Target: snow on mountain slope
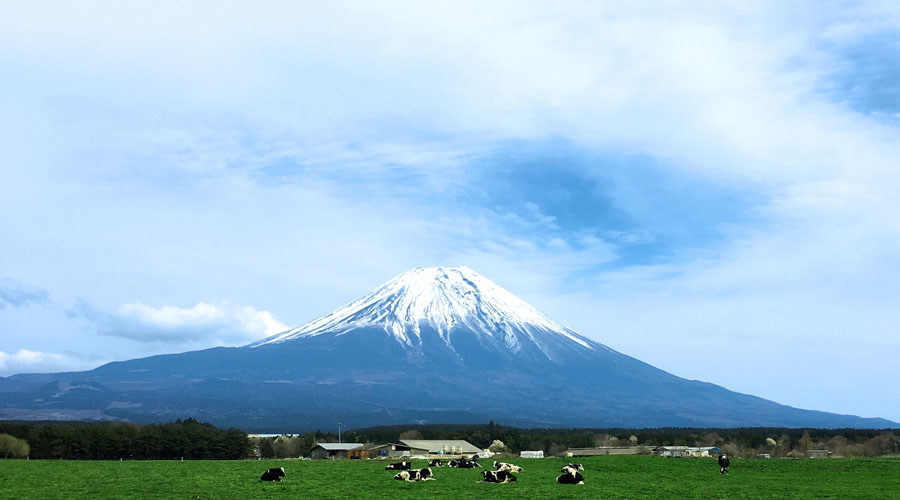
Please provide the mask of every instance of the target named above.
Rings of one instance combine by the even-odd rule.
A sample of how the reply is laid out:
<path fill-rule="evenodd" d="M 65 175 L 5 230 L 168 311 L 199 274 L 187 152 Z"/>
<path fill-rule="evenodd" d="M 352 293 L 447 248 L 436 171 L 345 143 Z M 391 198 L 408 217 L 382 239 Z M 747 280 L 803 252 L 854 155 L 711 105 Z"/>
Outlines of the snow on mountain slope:
<path fill-rule="evenodd" d="M 368 295 L 354 301 L 330 314 L 321 317 L 305 325 L 259 341 L 248 347 L 253 347 L 328 334 L 339 335 L 362 328 L 379 327 L 408 349 L 420 346 L 423 327 L 428 326 L 438 333 L 448 347 L 453 348 L 452 334 L 460 331 L 486 336 L 491 343 L 502 343 L 511 351 L 516 352 L 523 348 L 522 342 L 530 342 L 551 359 L 556 348 L 552 345 L 560 342 L 591 350 L 604 346 L 593 342 L 548 318 L 521 299 L 467 267 L 433 267 L 414 269 L 400 275 Z"/>

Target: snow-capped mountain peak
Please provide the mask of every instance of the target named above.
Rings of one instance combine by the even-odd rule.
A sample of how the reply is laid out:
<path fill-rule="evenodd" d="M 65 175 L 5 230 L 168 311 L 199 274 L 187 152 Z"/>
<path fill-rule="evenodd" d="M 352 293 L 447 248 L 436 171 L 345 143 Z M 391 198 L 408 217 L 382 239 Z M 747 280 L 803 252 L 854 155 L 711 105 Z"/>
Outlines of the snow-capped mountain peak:
<path fill-rule="evenodd" d="M 493 344 L 502 344 L 514 352 L 522 348 L 523 341 L 534 344 L 548 357 L 553 359 L 553 348 L 549 345 L 555 340 L 593 350 L 597 345 L 547 317 L 524 301 L 478 273 L 466 267 L 431 267 L 413 269 L 398 276 L 369 294 L 302 326 L 262 340 L 252 345 L 252 347 L 327 334 L 340 335 L 356 329 L 376 327 L 383 330 L 405 346 L 413 348 L 421 345 L 422 330 L 426 327 L 434 330 L 452 350 L 453 333 L 462 330 L 484 336 Z"/>

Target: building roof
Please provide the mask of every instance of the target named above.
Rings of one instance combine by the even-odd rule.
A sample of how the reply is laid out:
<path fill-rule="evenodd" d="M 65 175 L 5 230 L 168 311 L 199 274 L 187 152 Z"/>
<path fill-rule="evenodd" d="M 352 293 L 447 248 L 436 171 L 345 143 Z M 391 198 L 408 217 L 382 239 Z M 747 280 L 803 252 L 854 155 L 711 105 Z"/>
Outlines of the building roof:
<path fill-rule="evenodd" d="M 581 448 L 570 448 L 566 450 L 566 453 L 571 453 L 575 456 L 596 456 L 614 454 L 625 454 L 632 453 L 634 454 L 647 447 L 635 446 L 629 447 L 603 447 Z"/>
<path fill-rule="evenodd" d="M 317 447 L 321 447 L 327 451 L 345 451 L 363 446 L 363 443 L 317 443 L 313 448 Z"/>
<path fill-rule="evenodd" d="M 465 440 L 429 440 L 401 439 L 400 443 L 414 449 L 423 449 L 428 451 L 428 453 L 437 453 L 442 451 L 446 452 L 452 450 L 453 453 L 469 454 L 482 452 L 481 450 Z"/>
<path fill-rule="evenodd" d="M 408 448 L 408 446 L 402 444 L 392 443 L 382 443 L 380 444 L 375 443 L 364 445 L 364 449 L 371 449 L 388 448 L 393 449 L 398 446 L 402 448 Z"/>

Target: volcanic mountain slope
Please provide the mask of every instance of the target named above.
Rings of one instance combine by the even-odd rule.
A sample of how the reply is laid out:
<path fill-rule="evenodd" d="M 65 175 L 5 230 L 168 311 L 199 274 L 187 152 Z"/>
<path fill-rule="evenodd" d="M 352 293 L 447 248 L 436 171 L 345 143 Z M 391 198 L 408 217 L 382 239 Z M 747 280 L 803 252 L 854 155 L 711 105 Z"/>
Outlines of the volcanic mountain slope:
<path fill-rule="evenodd" d="M 746 426 L 841 427 L 886 427 L 897 424 L 888 421 L 797 409 L 702 382 L 682 379 L 586 338 L 552 320 L 506 290 L 468 268 L 414 268 L 354 302 L 298 328 L 237 348 L 219 348 L 112 363 L 88 372 L 16 376 L 0 381 L 0 417 L 35 418 L 91 414 L 95 417 L 155 421 L 193 416 L 222 425 L 236 425 L 249 429 L 311 429 L 340 421 L 351 427 L 416 422 L 466 423 L 499 420 L 511 425 L 532 426 L 649 427 L 670 426 L 715 427 Z"/>

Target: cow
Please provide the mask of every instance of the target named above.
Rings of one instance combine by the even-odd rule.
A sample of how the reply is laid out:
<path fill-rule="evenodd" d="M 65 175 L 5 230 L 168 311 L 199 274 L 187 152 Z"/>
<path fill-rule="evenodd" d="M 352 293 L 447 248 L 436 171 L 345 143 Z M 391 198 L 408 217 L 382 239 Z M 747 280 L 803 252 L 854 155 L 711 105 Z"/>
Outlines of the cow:
<path fill-rule="evenodd" d="M 390 464 L 385 467 L 385 470 L 411 470 L 411 462 L 402 461 L 404 462 Z"/>
<path fill-rule="evenodd" d="M 718 462 L 720 469 L 720 475 L 724 475 L 728 473 L 730 463 L 730 459 L 724 454 L 718 457 Z"/>
<path fill-rule="evenodd" d="M 461 458 L 459 459 L 453 459 L 448 462 L 448 467 L 464 468 L 468 468 L 483 467 L 475 461 L 469 460 L 465 458 Z"/>
<path fill-rule="evenodd" d="M 566 472 L 566 467 L 570 467 L 578 471 L 583 471 L 584 469 L 583 465 L 579 463 L 569 463 L 561 469 L 561 472 Z"/>
<path fill-rule="evenodd" d="M 442 467 L 443 463 L 441 459 L 433 459 L 428 463 L 428 467 Z"/>
<path fill-rule="evenodd" d="M 421 481 L 434 480 L 432 473 L 429 467 L 422 469 L 418 469 L 404 470 L 394 476 L 393 479 L 411 482 L 417 482 Z"/>
<path fill-rule="evenodd" d="M 494 460 L 493 465 L 494 469 L 500 471 L 513 472 L 520 473 L 523 471 L 522 467 L 513 464 L 495 461 Z"/>
<path fill-rule="evenodd" d="M 517 480 L 515 476 L 508 471 L 504 470 L 497 470 L 495 471 L 487 470 L 482 471 L 483 477 L 483 482 L 506 484 L 510 482 L 514 482 Z"/>
<path fill-rule="evenodd" d="M 285 477 L 286 476 L 283 466 L 278 468 L 271 468 L 264 472 L 260 478 L 261 481 L 281 481 L 281 477 Z"/>
<path fill-rule="evenodd" d="M 584 476 L 577 471 L 574 467 L 567 466 L 562 469 L 562 474 L 557 477 L 556 481 L 561 484 L 573 484 L 584 485 Z"/>

